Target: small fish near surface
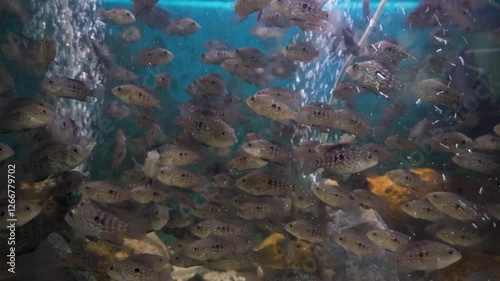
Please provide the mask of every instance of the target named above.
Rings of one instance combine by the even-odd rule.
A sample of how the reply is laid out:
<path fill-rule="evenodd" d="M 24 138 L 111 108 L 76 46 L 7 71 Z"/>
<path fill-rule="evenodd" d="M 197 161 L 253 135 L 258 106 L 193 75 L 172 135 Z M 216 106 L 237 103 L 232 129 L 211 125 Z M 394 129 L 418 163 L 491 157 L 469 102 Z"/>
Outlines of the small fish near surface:
<path fill-rule="evenodd" d="M 156 108 L 160 107 L 160 102 L 150 93 L 146 89 L 133 85 L 123 85 L 112 88 L 112 93 L 123 101 L 128 104 L 134 105 L 149 109 Z"/>

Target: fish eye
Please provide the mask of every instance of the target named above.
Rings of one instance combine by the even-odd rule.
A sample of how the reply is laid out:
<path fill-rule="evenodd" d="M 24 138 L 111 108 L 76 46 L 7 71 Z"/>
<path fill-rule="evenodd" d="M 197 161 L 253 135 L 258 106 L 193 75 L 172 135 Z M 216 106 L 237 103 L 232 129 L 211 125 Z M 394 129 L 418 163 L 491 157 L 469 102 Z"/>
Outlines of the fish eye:
<path fill-rule="evenodd" d="M 226 136 L 226 133 L 225 132 L 221 132 L 222 137 L 223 136 Z"/>
<path fill-rule="evenodd" d="M 52 80 L 48 80 L 49 85 L 50 84 L 53 84 L 55 82 Z"/>
<path fill-rule="evenodd" d="M 246 178 L 243 178 L 242 181 L 244 183 L 248 182 L 247 181 Z"/>
<path fill-rule="evenodd" d="M 374 156 L 370 153 L 369 153 L 367 158 L 370 159 L 374 158 L 372 157 Z"/>
<path fill-rule="evenodd" d="M 74 216 L 74 211 L 70 211 L 68 215 L 69 215 L 70 218 L 73 218 Z"/>
<path fill-rule="evenodd" d="M 466 144 L 467 142 L 464 140 L 462 140 L 462 144 Z"/>
<path fill-rule="evenodd" d="M 449 251 L 448 254 L 451 255 L 453 254 L 453 251 Z"/>
<path fill-rule="evenodd" d="M 162 174 L 164 174 L 164 171 L 162 170 L 159 172 Z"/>
<path fill-rule="evenodd" d="M 130 13 L 128 11 L 126 14 L 127 17 L 130 17 Z"/>
<path fill-rule="evenodd" d="M 43 109 L 41 111 L 42 114 L 46 114 L 47 112 L 47 110 Z"/>
<path fill-rule="evenodd" d="M 122 91 L 122 87 L 118 87 L 117 89 L 118 91 Z"/>
<path fill-rule="evenodd" d="M 81 151 L 79 149 L 75 147 L 74 149 L 73 147 L 72 151 L 75 153 L 79 153 Z"/>
<path fill-rule="evenodd" d="M 194 246 L 193 251 L 197 251 L 198 249 L 199 248 L 195 247 Z"/>
<path fill-rule="evenodd" d="M 195 22 L 191 22 L 191 25 L 195 25 L 196 23 Z"/>
<path fill-rule="evenodd" d="M 352 68 L 353 70 L 357 70 L 358 68 L 358 64 L 356 63 L 354 64 L 353 64 Z"/>
<path fill-rule="evenodd" d="M 102 41 L 100 41 L 99 44 L 100 46 L 104 46 L 104 42 Z"/>
<path fill-rule="evenodd" d="M 64 128 L 66 127 L 66 122 L 62 122 L 61 127 Z"/>
<path fill-rule="evenodd" d="M 1 146 L 0 148 L 0 152 L 3 152 L 3 148 Z"/>
<path fill-rule="evenodd" d="M 250 98 L 251 101 L 255 101 L 255 98 L 253 97 Z"/>
<path fill-rule="evenodd" d="M 114 270 L 114 266 L 110 266 L 109 270 L 110 268 L 110 270 Z"/>
<path fill-rule="evenodd" d="M 285 49 L 288 50 L 289 48 L 289 46 L 286 46 Z"/>
<path fill-rule="evenodd" d="M 201 230 L 201 227 L 199 226 L 197 226 L 197 230 Z"/>
<path fill-rule="evenodd" d="M 134 271 L 135 273 L 139 273 L 140 271 L 140 269 L 136 267 L 135 269 L 134 267 Z"/>
<path fill-rule="evenodd" d="M 26 211 L 30 211 L 31 209 L 31 207 L 30 206 L 26 206 L 25 209 Z"/>
<path fill-rule="evenodd" d="M 306 52 L 306 48 L 304 46 L 302 49 L 303 52 Z"/>

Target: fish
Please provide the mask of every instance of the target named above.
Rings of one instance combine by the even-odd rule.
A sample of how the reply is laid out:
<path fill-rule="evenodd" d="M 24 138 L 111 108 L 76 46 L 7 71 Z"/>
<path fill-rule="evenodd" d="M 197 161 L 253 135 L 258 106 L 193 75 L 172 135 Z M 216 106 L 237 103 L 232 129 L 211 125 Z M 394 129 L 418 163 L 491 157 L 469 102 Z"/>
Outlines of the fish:
<path fill-rule="evenodd" d="M 385 175 L 387 177 L 393 182 L 398 185 L 412 189 L 417 191 L 426 189 L 426 184 L 423 180 L 422 181 L 418 175 L 408 170 L 401 169 L 398 169 L 387 172 Z"/>
<path fill-rule="evenodd" d="M 371 143 L 367 143 L 362 145 L 363 147 L 372 153 L 376 156 L 379 162 L 386 162 L 391 161 L 392 156 L 388 149 L 388 147 L 382 144 Z"/>
<path fill-rule="evenodd" d="M 427 199 L 441 212 L 449 216 L 458 220 L 466 221 L 478 219 L 481 215 L 480 206 L 477 205 L 456 194 L 449 192 L 433 192 L 426 195 Z"/>
<path fill-rule="evenodd" d="M 222 41 L 218 40 L 209 40 L 203 43 L 203 47 L 208 50 L 214 50 L 212 49 L 219 50 L 233 50 L 233 47 L 232 47 L 228 44 Z"/>
<path fill-rule="evenodd" d="M 438 25 L 442 22 L 447 22 L 447 17 L 439 2 L 427 1 L 423 1 L 411 12 L 410 12 L 405 21 L 405 24 L 413 28 L 424 28 L 433 27 Z"/>
<path fill-rule="evenodd" d="M 237 13 L 240 18 L 240 22 L 246 20 L 250 14 L 261 10 L 268 6 L 270 4 L 271 0 L 237 0 L 235 4 L 234 5 L 234 12 L 236 15 Z"/>
<path fill-rule="evenodd" d="M 303 22 L 317 23 L 319 20 L 328 21 L 329 17 L 329 13 L 322 10 L 322 5 L 314 1 L 300 0 L 273 0 L 270 5 L 274 9 L 290 19 L 297 20 Z"/>
<path fill-rule="evenodd" d="M 322 103 L 313 103 L 304 106 L 299 109 L 296 118 L 299 123 L 309 125 L 316 126 L 323 129 L 337 129 L 349 133 L 360 135 L 373 133 L 374 129 L 365 121 L 363 117 L 352 110 L 348 109 L 334 109 L 330 106 Z"/>
<path fill-rule="evenodd" d="M 15 88 L 15 83 L 14 79 L 6 67 L 3 63 L 0 63 L 0 97 L 7 97 L 11 95 L 14 92 Z"/>
<path fill-rule="evenodd" d="M 58 97 L 69 98 L 81 101 L 86 101 L 88 97 L 93 97 L 93 91 L 87 87 L 85 83 L 79 80 L 63 77 L 51 77 L 53 78 L 45 79 L 42 83 L 42 89 L 47 93 Z"/>
<path fill-rule="evenodd" d="M 456 1 L 445 0 L 440 2 L 440 6 L 443 10 L 444 14 L 449 18 L 451 22 L 459 27 L 459 29 L 467 31 L 471 31 L 475 28 L 474 23 L 475 19 L 473 14 L 469 7 L 465 7 L 465 5 Z"/>
<path fill-rule="evenodd" d="M 157 203 L 161 203 L 166 201 L 169 197 L 168 193 L 158 188 L 155 188 L 151 186 L 140 185 L 135 187 L 130 190 L 130 198 L 135 201 L 141 204 L 146 204 L 152 202 Z"/>
<path fill-rule="evenodd" d="M 12 224 L 12 219 L 15 223 L 16 227 L 20 227 L 26 224 L 37 217 L 42 211 L 42 206 L 35 203 L 32 203 L 28 201 L 22 200 L 18 200 L 15 204 L 15 211 L 8 209 L 6 205 L 1 207 L 0 213 L 0 217 L 2 220 L 0 227 L 3 231 L 6 230 L 8 225 Z"/>
<path fill-rule="evenodd" d="M 169 212 L 169 219 L 167 225 L 164 227 L 173 228 L 184 228 L 190 226 L 194 221 L 193 216 L 190 215 L 190 213 L 181 213 L 181 212 L 177 210 L 173 210 Z"/>
<path fill-rule="evenodd" d="M 81 164 L 87 159 L 91 152 L 91 151 L 81 145 L 73 144 L 68 144 L 51 143 L 41 146 L 31 153 L 28 158 L 23 164 L 23 170 L 28 174 L 30 179 L 36 181 L 42 180 L 59 173 L 71 170 Z"/>
<path fill-rule="evenodd" d="M 126 137 L 124 131 L 120 128 L 118 128 L 116 133 L 116 137 L 117 143 L 113 151 L 112 155 L 112 159 L 111 168 L 113 169 L 118 167 L 123 162 L 126 157 L 127 151 L 126 141 Z"/>
<path fill-rule="evenodd" d="M 263 94 L 273 96 L 285 103 L 291 108 L 294 108 L 299 104 L 300 100 L 296 93 L 291 89 L 287 88 L 274 87 L 270 88 L 267 88 L 260 90 L 254 94 L 256 95 Z"/>
<path fill-rule="evenodd" d="M 449 86 L 449 83 L 443 80 L 432 78 L 419 81 L 415 83 L 411 90 L 415 95 L 419 99 L 436 104 L 452 108 L 463 103 L 464 98 L 463 93 Z"/>
<path fill-rule="evenodd" d="M 145 22 L 147 26 L 151 27 L 151 28 L 163 31 L 168 27 L 171 22 L 171 17 L 170 12 L 158 6 L 153 6 L 152 8 L 139 15 Z"/>
<path fill-rule="evenodd" d="M 185 148 L 174 145 L 167 144 L 162 146 L 157 149 L 160 154 L 160 164 L 164 166 L 181 166 L 199 163 L 202 159 L 200 154 L 188 148 Z"/>
<path fill-rule="evenodd" d="M 339 188 L 331 185 L 322 184 L 322 185 L 315 186 L 311 188 L 313 194 L 320 200 L 325 203 L 329 206 L 340 209 L 345 210 L 349 209 L 354 210 L 355 208 L 355 201 L 352 200 L 349 195 L 344 192 Z"/>
<path fill-rule="evenodd" d="M 16 100 L 12 100 L 4 106 L 0 112 L 1 117 L 0 126 L 0 133 L 5 133 L 21 131 L 40 128 L 48 124 L 54 120 L 55 114 L 53 110 L 49 107 L 46 104 L 29 99 L 20 99 Z"/>
<path fill-rule="evenodd" d="M 147 49 L 143 51 L 140 55 L 136 57 L 136 61 L 143 67 L 154 66 L 160 66 L 166 64 L 170 62 L 174 59 L 174 55 L 168 50 L 163 48 L 150 48 L 152 49 Z"/>
<path fill-rule="evenodd" d="M 224 237 L 232 237 L 239 236 L 243 235 L 243 229 L 233 224 L 215 220 L 213 219 L 209 219 L 201 222 L 195 225 L 191 228 L 191 232 L 198 237 L 203 238 L 212 235 Z"/>
<path fill-rule="evenodd" d="M 231 254 L 238 253 L 243 246 L 241 245 L 243 241 L 231 240 L 226 238 L 216 237 L 206 237 L 195 241 L 187 246 L 184 252 L 185 255 L 191 258 L 202 261 L 214 260 L 218 260 Z"/>
<path fill-rule="evenodd" d="M 183 112 L 175 119 L 174 123 L 182 128 L 191 136 L 198 141 L 212 147 L 219 148 L 223 148 L 233 146 L 238 140 L 233 129 L 225 122 L 217 116 L 210 112 L 204 111 L 186 110 L 188 111 Z"/>
<path fill-rule="evenodd" d="M 500 137 L 491 134 L 487 134 L 476 138 L 473 140 L 474 144 L 474 148 L 478 150 L 500 150 Z"/>
<path fill-rule="evenodd" d="M 91 45 L 97 58 L 104 64 L 106 68 L 112 69 L 113 66 L 115 66 L 115 59 L 108 45 L 102 40 L 97 40 L 95 39 L 91 41 Z M 114 75 L 121 74 L 125 71 L 124 70 L 115 68 L 114 71 L 111 71 Z"/>
<path fill-rule="evenodd" d="M 340 81 L 342 82 L 338 83 L 332 91 L 333 96 L 338 99 L 344 100 L 348 100 L 354 97 L 355 95 L 358 91 L 353 83 L 349 81 Z"/>
<path fill-rule="evenodd" d="M 373 230 L 366 233 L 367 237 L 378 246 L 392 252 L 397 252 L 398 248 L 409 243 L 411 241 L 411 237 L 407 235 L 397 231 L 393 230 L 384 230 L 378 229 L 380 230 Z"/>
<path fill-rule="evenodd" d="M 106 241 L 116 245 L 122 245 L 126 237 L 136 238 L 139 239 L 144 237 L 146 233 L 146 226 L 143 224 L 128 222 L 124 221 L 109 211 L 105 208 L 94 203 L 85 204 L 69 211 L 64 218 L 67 224 L 72 227 L 77 234 L 88 238 Z"/>
<path fill-rule="evenodd" d="M 286 173 L 285 174 L 268 169 L 258 169 L 236 180 L 235 185 L 240 189 L 250 194 L 257 196 L 262 196 L 266 195 L 271 196 L 280 196 L 295 191 L 296 185 L 292 179 L 291 181 Z"/>
<path fill-rule="evenodd" d="M 83 185 L 80 189 L 80 191 L 84 197 L 92 200 L 98 202 L 109 204 L 115 204 L 123 202 L 130 200 L 130 194 L 129 190 L 123 188 L 118 184 L 111 181 L 103 180 L 105 181 L 95 181 L 89 182 Z"/>
<path fill-rule="evenodd" d="M 439 222 L 444 220 L 449 217 L 443 213 L 427 200 L 415 200 L 409 201 L 404 203 L 400 205 L 401 210 L 407 214 L 417 219 L 422 219 L 428 221 L 435 222 Z"/>
<path fill-rule="evenodd" d="M 286 57 L 284 54 L 280 53 L 278 54 L 270 55 L 272 56 L 268 60 L 271 66 L 271 74 L 277 77 L 284 78 L 288 77 L 297 70 L 297 65 L 295 61 Z"/>
<path fill-rule="evenodd" d="M 447 244 L 426 240 L 409 243 L 403 246 L 399 247 L 396 253 L 396 263 L 406 271 L 429 271 L 444 268 L 458 261 L 462 258 L 462 254 Z"/>
<path fill-rule="evenodd" d="M 321 168 L 325 169 L 326 172 L 334 174 L 350 174 L 357 173 L 372 167 L 378 164 L 378 160 L 375 155 L 359 145 L 351 144 L 343 144 L 323 143 L 315 147 L 315 156 L 311 164 L 314 170 Z"/>
<path fill-rule="evenodd" d="M 1 162 L 11 157 L 15 154 L 14 150 L 7 144 L 3 143 L 0 143 L 0 162 Z"/>
<path fill-rule="evenodd" d="M 170 218 L 170 216 L 168 208 L 159 204 L 152 204 L 143 210 L 143 214 L 144 218 L 148 220 L 150 223 L 150 229 L 157 231 L 161 230 L 168 222 Z"/>
<path fill-rule="evenodd" d="M 287 151 L 282 145 L 276 142 L 262 139 L 255 140 L 249 141 L 242 145 L 242 150 L 252 156 L 263 160 L 273 162 L 285 166 L 291 161 L 291 152 Z"/>
<path fill-rule="evenodd" d="M 223 63 L 223 62 L 232 58 L 233 56 L 234 51 L 230 49 L 210 49 L 201 55 L 200 61 L 205 63 L 219 65 Z"/>
<path fill-rule="evenodd" d="M 27 11 L 23 3 L 15 0 L 7 0 L 2 2 L 0 5 L 0 11 L 7 13 L 13 16 L 23 25 L 29 20 L 29 16 Z"/>
<path fill-rule="evenodd" d="M 122 42 L 127 43 L 136 43 L 141 41 L 143 35 L 141 29 L 133 25 L 125 29 L 120 33 L 119 37 Z"/>
<path fill-rule="evenodd" d="M 80 139 L 78 135 L 79 131 L 79 128 L 75 121 L 70 118 L 58 118 L 51 123 L 47 125 L 47 128 L 53 141 L 55 142 L 73 144 L 78 143 Z M 50 142 L 50 140 L 47 141 Z"/>
<path fill-rule="evenodd" d="M 111 23 L 112 24 L 121 26 L 124 25 L 129 25 L 135 23 L 136 19 L 132 12 L 128 10 L 121 8 L 113 8 L 107 11 L 105 10 L 100 10 L 100 16 L 103 21 L 107 23 Z"/>
<path fill-rule="evenodd" d="M 345 27 L 341 29 L 343 40 L 344 45 L 348 54 L 352 54 L 358 56 L 359 54 L 360 48 L 356 39 L 355 38 L 354 33 L 349 27 Z"/>
<path fill-rule="evenodd" d="M 452 161 L 459 166 L 465 169 L 476 171 L 484 174 L 493 175 L 497 173 L 500 169 L 500 162 L 491 157 L 491 155 L 475 152 L 464 152 L 462 153 L 458 153 L 452 157 Z"/>
<path fill-rule="evenodd" d="M 155 178 L 162 183 L 169 186 L 175 186 L 175 187 L 191 189 L 198 188 L 202 188 L 207 182 L 205 178 L 197 175 L 184 168 L 177 166 L 163 166 L 158 168 Z"/>
<path fill-rule="evenodd" d="M 7 34 L 9 42 L 0 45 L 0 49 L 8 59 L 19 65 L 23 72 L 45 73 L 48 69 L 51 63 L 54 61 L 58 51 L 58 45 L 56 41 L 50 38 L 33 39 L 21 37 L 21 36 L 10 33 Z"/>
<path fill-rule="evenodd" d="M 355 81 L 358 85 L 378 95 L 385 97 L 389 97 L 395 94 L 405 92 L 405 86 L 387 69 L 377 61 L 371 60 L 369 61 L 355 63 L 347 68 L 346 72 L 350 75 L 351 79 Z"/>
<path fill-rule="evenodd" d="M 201 29 L 201 27 L 197 22 L 190 18 L 178 18 L 170 23 L 166 29 L 167 34 L 172 35 L 178 36 L 182 36 L 184 37 L 189 35 L 195 33 Z"/>
<path fill-rule="evenodd" d="M 246 99 L 246 104 L 251 110 L 257 114 L 275 121 L 282 122 L 288 122 L 295 119 L 296 113 L 282 101 L 273 97 L 273 96 L 263 94 L 259 94 L 250 97 Z"/>
<path fill-rule="evenodd" d="M 106 272 L 113 280 L 122 281 L 134 281 L 139 280 L 143 281 L 156 280 L 162 280 L 169 281 L 174 280 L 169 269 L 165 269 L 156 271 L 148 264 L 144 262 L 138 262 L 129 258 L 128 259 L 115 262 L 107 268 Z"/>
<path fill-rule="evenodd" d="M 387 204 L 387 200 L 383 196 L 379 196 L 366 189 L 363 189 L 359 188 L 361 189 L 356 189 L 352 190 L 351 195 L 355 201 L 359 203 L 361 207 L 369 209 L 370 208 L 371 208 L 377 211 L 383 210 L 386 206 Z"/>
<path fill-rule="evenodd" d="M 333 238 L 336 243 L 346 250 L 359 256 L 377 256 L 380 252 L 380 248 L 373 242 L 369 239 L 365 233 L 359 230 L 354 227 L 343 229 L 333 235 Z"/>
<path fill-rule="evenodd" d="M 471 247 L 477 245 L 483 241 L 484 237 L 477 231 L 469 230 L 465 228 L 461 227 L 452 227 L 448 228 L 442 228 L 436 232 L 436 237 L 437 237 L 444 242 L 454 246 L 467 247 Z"/>
<path fill-rule="evenodd" d="M 224 96 L 226 93 L 226 84 L 223 76 L 219 74 L 211 73 L 213 74 L 209 74 L 202 76 L 195 80 L 195 84 L 203 91 L 207 93 L 208 93 L 208 95 L 213 97 L 220 96 Z"/>
<path fill-rule="evenodd" d="M 264 54 L 259 50 L 255 48 L 246 47 L 244 48 L 239 48 L 234 51 L 233 55 L 233 59 L 234 59 L 239 62 L 244 66 L 251 69 L 260 68 L 266 67 L 267 65 Z"/>
<path fill-rule="evenodd" d="M 128 85 L 123 85 L 115 87 L 112 90 L 113 95 L 114 95 L 124 102 L 128 104 L 134 105 L 148 109 L 158 108 L 160 105 L 160 101 L 157 99 L 150 93 L 146 89 L 130 84 L 126 84 Z"/>
<path fill-rule="evenodd" d="M 158 87 L 162 89 L 169 89 L 172 82 L 172 78 L 170 74 L 166 73 L 160 73 L 155 75 L 155 82 L 157 86 Z"/>
<path fill-rule="evenodd" d="M 327 242 L 332 238 L 328 232 L 327 226 L 321 223 L 317 222 L 302 220 L 296 220 L 285 224 L 284 229 L 289 233 L 295 237 L 299 239 L 307 241 L 313 243 L 323 243 Z"/>
<path fill-rule="evenodd" d="M 278 208 L 275 209 L 274 205 L 271 203 L 254 201 L 249 201 L 251 202 L 246 202 L 239 205 L 237 209 L 236 215 L 239 217 L 247 220 L 264 219 L 269 217 L 277 211 L 278 211 Z"/>
<path fill-rule="evenodd" d="M 371 0 L 363 0 L 362 2 L 363 16 L 368 19 L 371 19 L 370 1 Z"/>
<path fill-rule="evenodd" d="M 236 179 L 230 174 L 228 173 L 221 173 L 214 175 L 212 178 L 213 181 L 216 186 L 223 189 L 233 189 L 236 187 L 235 184 Z"/>
<path fill-rule="evenodd" d="M 133 71 L 123 66 L 117 65 L 112 65 L 108 67 L 108 71 L 107 72 L 112 79 L 125 83 L 132 83 L 138 80 L 139 78 Z"/>
<path fill-rule="evenodd" d="M 251 34 L 256 37 L 262 39 L 277 39 L 283 37 L 284 33 L 284 29 L 277 27 L 276 27 L 254 26 L 250 31 Z"/>
<path fill-rule="evenodd" d="M 284 48 L 283 53 L 287 58 L 302 62 L 310 62 L 317 58 L 320 54 L 319 50 L 313 45 L 309 42 L 296 42 L 288 45 Z"/>
<path fill-rule="evenodd" d="M 244 153 L 239 153 L 227 162 L 226 167 L 229 171 L 240 171 L 256 169 L 266 166 L 269 163 L 256 157 L 254 157 L 243 152 Z"/>
<path fill-rule="evenodd" d="M 393 135 L 388 137 L 387 137 L 384 143 L 390 148 L 404 151 L 409 150 L 415 149 L 415 145 L 409 138 L 398 135 Z"/>
<path fill-rule="evenodd" d="M 366 56 L 371 58 L 382 63 L 388 63 L 393 65 L 397 65 L 403 60 L 409 57 L 410 53 L 399 46 L 392 43 L 386 40 L 381 41 L 377 42 L 366 47 L 364 51 L 359 55 L 362 57 Z"/>
<path fill-rule="evenodd" d="M 470 150 L 474 147 L 474 143 L 472 139 L 461 133 L 457 132 L 446 132 L 432 137 L 432 141 L 436 144 L 435 145 L 436 150 L 443 152 L 458 153 L 462 152 L 466 152 Z"/>

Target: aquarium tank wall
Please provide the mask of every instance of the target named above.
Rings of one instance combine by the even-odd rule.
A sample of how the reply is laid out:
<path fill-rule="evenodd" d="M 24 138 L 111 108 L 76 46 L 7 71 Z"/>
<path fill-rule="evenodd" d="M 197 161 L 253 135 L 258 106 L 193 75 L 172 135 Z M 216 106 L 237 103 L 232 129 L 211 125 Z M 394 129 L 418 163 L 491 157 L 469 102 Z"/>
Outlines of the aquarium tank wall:
<path fill-rule="evenodd" d="M 240 280 L 403 281 L 500 280 L 500 70 L 500 2 L 492 0 L 423 0 L 419 1 L 355 0 L 0 0 L 0 207 L 0 280 L 32 280 L 91 281 Z"/>

